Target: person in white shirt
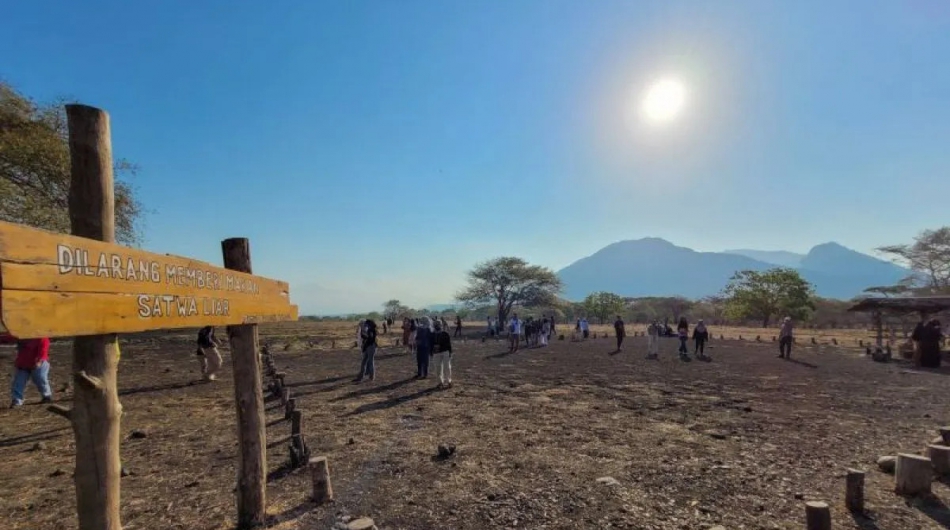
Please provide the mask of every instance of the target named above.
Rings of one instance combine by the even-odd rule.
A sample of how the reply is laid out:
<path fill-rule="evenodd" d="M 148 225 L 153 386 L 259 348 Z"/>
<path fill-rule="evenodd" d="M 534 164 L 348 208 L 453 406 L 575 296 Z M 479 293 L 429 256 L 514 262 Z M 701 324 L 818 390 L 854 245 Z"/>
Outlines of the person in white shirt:
<path fill-rule="evenodd" d="M 550 323 L 548 319 L 544 318 L 542 322 L 540 336 L 539 338 L 541 347 L 547 346 L 548 344 L 549 337 L 551 333 Z"/>
<path fill-rule="evenodd" d="M 583 339 L 588 339 L 589 337 L 589 326 L 588 322 L 586 318 L 582 318 L 580 322 L 580 323 L 582 334 Z"/>
<path fill-rule="evenodd" d="M 510 346 L 509 351 L 514 352 L 518 351 L 520 343 L 522 328 L 522 323 L 519 319 L 517 313 L 515 313 L 512 318 L 509 325 L 509 336 Z"/>

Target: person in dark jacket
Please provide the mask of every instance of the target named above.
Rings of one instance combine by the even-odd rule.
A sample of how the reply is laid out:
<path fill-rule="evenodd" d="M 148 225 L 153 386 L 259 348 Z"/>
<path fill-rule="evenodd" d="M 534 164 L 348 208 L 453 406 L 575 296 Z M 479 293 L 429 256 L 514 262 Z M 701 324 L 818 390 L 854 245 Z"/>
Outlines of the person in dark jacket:
<path fill-rule="evenodd" d="M 942 331 L 940 323 L 937 319 L 932 319 L 919 330 L 914 330 L 917 336 L 914 340 L 918 342 L 919 356 L 918 366 L 929 368 L 939 368 L 941 365 L 941 358 L 940 345 L 942 337 Z"/>
<path fill-rule="evenodd" d="M 622 351 L 622 344 L 624 340 L 625 336 L 625 325 L 623 321 L 619 315 L 618 315 L 614 323 L 617 347 L 616 350 L 618 352 Z"/>
<path fill-rule="evenodd" d="M 417 379 L 423 379 L 428 378 L 429 361 L 432 350 L 434 336 L 433 333 L 432 321 L 429 317 L 425 316 L 420 319 L 415 332 L 415 344 L 417 363 Z"/>
<path fill-rule="evenodd" d="M 374 360 L 377 347 L 377 326 L 372 319 L 367 319 L 363 324 L 361 328 L 360 339 L 362 351 L 362 356 L 360 372 L 358 376 L 355 380 L 357 383 L 362 381 L 364 377 L 368 377 L 371 381 L 375 380 L 375 365 Z"/>
<path fill-rule="evenodd" d="M 48 377 L 50 368 L 49 359 L 50 340 L 46 338 L 16 340 L 17 354 L 14 362 L 15 366 L 14 377 L 11 386 L 12 401 L 11 409 L 23 405 L 24 395 L 28 381 L 32 380 L 42 397 L 42 403 L 48 403 L 52 401 L 52 392 Z"/>
<path fill-rule="evenodd" d="M 447 330 L 443 329 L 440 323 L 436 323 L 434 342 L 433 355 L 437 353 L 441 355 L 440 361 L 439 378 L 440 381 L 439 388 L 450 388 L 452 385 L 452 373 L 451 362 L 453 353 L 452 348 L 451 338 Z"/>
<path fill-rule="evenodd" d="M 462 322 L 461 318 L 457 314 L 455 322 L 455 327 L 454 336 L 457 337 L 461 337 L 462 335 Z"/>
<path fill-rule="evenodd" d="M 696 355 L 698 359 L 708 359 L 704 352 L 705 344 L 709 338 L 709 333 L 702 319 L 700 319 L 693 331 L 693 339 L 695 344 L 694 351 L 694 355 Z"/>

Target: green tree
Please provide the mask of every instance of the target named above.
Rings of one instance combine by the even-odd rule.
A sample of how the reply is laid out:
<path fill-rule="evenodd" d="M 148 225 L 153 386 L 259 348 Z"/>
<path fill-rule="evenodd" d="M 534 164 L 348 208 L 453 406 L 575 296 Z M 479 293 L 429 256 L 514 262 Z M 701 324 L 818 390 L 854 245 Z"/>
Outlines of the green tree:
<path fill-rule="evenodd" d="M 910 286 L 912 291 L 921 294 L 950 294 L 950 226 L 932 230 L 925 230 L 916 236 L 912 244 L 895 245 L 880 247 L 878 251 L 888 255 L 897 262 L 911 269 L 912 273 L 902 284 Z"/>
<path fill-rule="evenodd" d="M 724 290 L 723 295 L 727 315 L 731 318 L 742 320 L 755 319 L 766 328 L 775 316 L 790 316 L 794 318 L 804 320 L 814 308 L 813 287 L 794 270 L 786 268 L 776 268 L 765 271 L 756 271 L 748 270 L 737 272 L 732 278 Z"/>
<path fill-rule="evenodd" d="M 491 302 L 495 307 L 499 321 L 505 322 L 513 306 L 531 307 L 544 306 L 553 304 L 562 287 L 561 279 L 548 268 L 528 264 L 525 260 L 515 257 L 499 257 L 476 265 L 468 274 L 468 285 L 455 296 L 457 300 L 472 307 Z"/>
<path fill-rule="evenodd" d="M 626 303 L 623 297 L 613 293 L 601 291 L 589 294 L 583 302 L 584 309 L 587 314 L 597 318 L 601 324 L 613 316 L 622 313 L 626 307 Z"/>
<path fill-rule="evenodd" d="M 68 213 L 68 193 L 70 182 L 70 163 L 67 130 L 67 122 L 63 105 L 57 104 L 40 105 L 18 92 L 6 83 L 0 82 L 0 220 L 23 224 L 57 232 L 68 233 L 70 229 Z M 123 177 L 134 174 L 135 166 L 120 158 L 115 165 L 115 210 L 116 238 L 120 243 L 132 245 L 139 243 L 143 209 L 131 186 Z"/>
<path fill-rule="evenodd" d="M 411 310 L 406 306 L 404 306 L 398 299 L 393 299 L 383 303 L 383 317 L 395 319 L 400 315 L 408 314 Z"/>

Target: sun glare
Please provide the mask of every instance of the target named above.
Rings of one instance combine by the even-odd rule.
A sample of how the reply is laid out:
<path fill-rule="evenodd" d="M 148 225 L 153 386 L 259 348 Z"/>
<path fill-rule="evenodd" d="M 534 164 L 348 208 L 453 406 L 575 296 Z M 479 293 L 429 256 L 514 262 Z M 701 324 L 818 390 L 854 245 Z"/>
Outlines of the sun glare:
<path fill-rule="evenodd" d="M 671 80 L 662 80 L 651 86 L 647 92 L 642 104 L 642 109 L 646 117 L 652 122 L 663 122 L 671 120 L 679 114 L 685 102 L 685 89 L 681 83 Z"/>

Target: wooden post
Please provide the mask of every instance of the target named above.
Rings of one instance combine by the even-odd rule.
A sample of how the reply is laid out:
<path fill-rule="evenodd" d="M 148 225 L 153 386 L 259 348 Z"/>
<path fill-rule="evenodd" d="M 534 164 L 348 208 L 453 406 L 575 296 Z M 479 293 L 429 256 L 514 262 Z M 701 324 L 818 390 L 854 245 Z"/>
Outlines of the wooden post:
<path fill-rule="evenodd" d="M 295 410 L 291 412 L 291 434 L 292 436 L 301 434 L 301 430 L 302 412 L 299 410 Z"/>
<path fill-rule="evenodd" d="M 940 427 L 939 432 L 944 441 L 944 445 L 950 446 L 950 426 L 945 427 Z"/>
<path fill-rule="evenodd" d="M 928 454 L 932 462 L 934 469 L 938 476 L 945 476 L 950 475 L 950 447 L 942 445 L 928 445 Z"/>
<path fill-rule="evenodd" d="M 854 513 L 864 513 L 864 494 L 865 474 L 862 470 L 848 469 L 846 477 L 846 505 L 849 510 Z"/>
<path fill-rule="evenodd" d="M 232 364 L 238 425 L 239 454 L 237 496 L 238 528 L 249 528 L 262 525 L 265 519 L 267 462 L 266 457 L 266 437 L 262 382 L 258 351 L 258 330 L 255 324 L 228 326 L 228 335 L 231 346 Z M 232 238 L 221 242 L 225 268 L 248 273 L 252 272 L 249 242 L 246 238 Z"/>
<path fill-rule="evenodd" d="M 75 481 L 79 526 L 83 530 L 121 530 L 120 513 L 120 424 L 121 408 L 117 393 L 118 344 L 116 334 L 75 337 L 73 344 L 74 407 L 68 413 L 62 407 L 50 408 L 71 420 L 76 440 L 76 458 Z M 74 235 L 111 243 L 115 243 L 114 189 L 109 116 L 105 111 L 84 105 L 66 105 L 71 169 L 71 181 L 68 198 L 71 231 Z"/>
<path fill-rule="evenodd" d="M 896 490 L 897 494 L 914 496 L 930 494 L 933 475 L 933 466 L 929 458 L 917 455 L 901 453 L 897 457 L 895 474 L 896 482 Z"/>
<path fill-rule="evenodd" d="M 806 530 L 831 530 L 831 517 L 829 505 L 824 502 L 814 501 L 806 502 Z"/>
<path fill-rule="evenodd" d="M 291 419 L 293 413 L 296 409 L 296 401 L 294 398 L 290 398 L 285 406 L 285 419 Z"/>
<path fill-rule="evenodd" d="M 313 496 L 313 500 L 319 504 L 332 500 L 333 496 L 332 484 L 330 478 L 328 462 L 326 457 L 317 457 L 309 459 L 309 465 L 312 474 Z"/>

